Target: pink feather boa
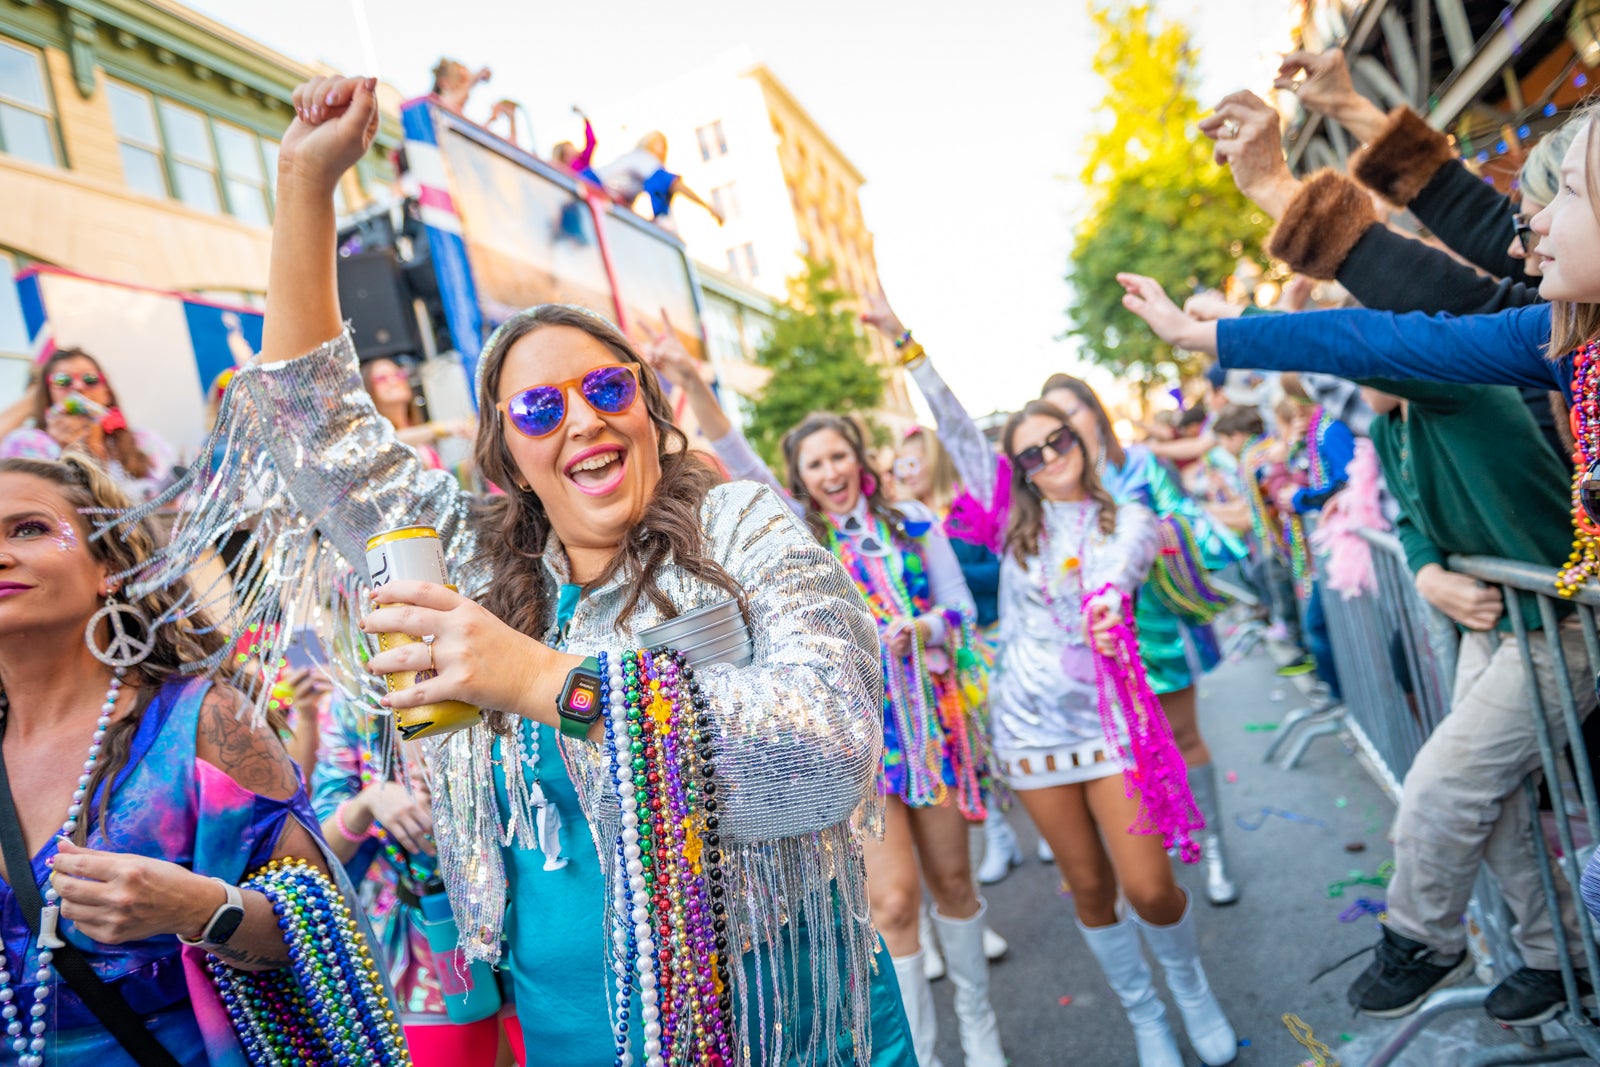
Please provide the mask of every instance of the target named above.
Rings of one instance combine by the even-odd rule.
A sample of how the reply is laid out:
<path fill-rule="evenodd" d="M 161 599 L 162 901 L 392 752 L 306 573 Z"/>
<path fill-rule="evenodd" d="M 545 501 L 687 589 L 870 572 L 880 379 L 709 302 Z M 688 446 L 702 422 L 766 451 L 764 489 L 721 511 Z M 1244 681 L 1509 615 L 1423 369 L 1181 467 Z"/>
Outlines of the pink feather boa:
<path fill-rule="evenodd" d="M 1345 488 L 1332 498 L 1324 508 L 1312 537 L 1312 545 L 1327 556 L 1326 584 L 1347 599 L 1376 591 L 1377 583 L 1369 543 L 1360 530 L 1388 530 L 1389 525 L 1381 506 L 1381 472 L 1374 447 L 1369 440 L 1357 438 L 1354 457 L 1347 467 Z"/>
<path fill-rule="evenodd" d="M 1202 850 L 1191 834 L 1205 826 L 1189 789 L 1187 769 L 1161 705 L 1148 684 L 1133 626 L 1131 597 L 1121 594 L 1122 621 L 1110 631 L 1116 647 L 1113 655 L 1095 654 L 1098 708 L 1107 743 L 1119 753 L 1125 765 L 1126 795 L 1140 798 L 1140 814 L 1129 833 L 1161 835 L 1165 848 L 1178 848 L 1184 863 L 1197 863 Z M 1085 600 L 1086 615 L 1091 602 L 1115 590 L 1110 585 Z M 1118 723 L 1117 708 L 1123 712 Z"/>
<path fill-rule="evenodd" d="M 1005 456 L 998 456 L 997 463 L 994 498 L 990 507 L 986 508 L 965 489 L 953 501 L 945 520 L 945 530 L 952 538 L 985 547 L 997 555 L 1003 555 L 1011 494 L 1011 467 Z"/>

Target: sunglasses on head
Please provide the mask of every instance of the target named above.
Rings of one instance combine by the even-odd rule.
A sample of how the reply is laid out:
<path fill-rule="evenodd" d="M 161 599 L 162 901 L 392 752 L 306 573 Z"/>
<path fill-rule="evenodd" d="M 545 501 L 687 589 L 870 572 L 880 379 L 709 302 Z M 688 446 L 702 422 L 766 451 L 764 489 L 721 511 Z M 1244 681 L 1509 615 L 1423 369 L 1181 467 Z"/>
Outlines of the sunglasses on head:
<path fill-rule="evenodd" d="M 96 372 L 86 372 L 80 375 L 76 375 L 65 372 L 58 372 L 51 375 L 50 380 L 51 384 L 58 388 L 71 388 L 75 383 L 85 387 L 94 387 L 102 383 L 104 377 Z"/>
<path fill-rule="evenodd" d="M 605 415 L 619 415 L 629 410 L 637 400 L 639 385 L 634 366 L 630 364 L 607 364 L 592 369 L 579 378 L 556 384 L 538 385 L 521 390 L 495 406 L 521 434 L 534 439 L 545 437 L 560 429 L 567 415 L 566 393 L 576 385 L 584 399 L 595 412 Z"/>
<path fill-rule="evenodd" d="M 1057 457 L 1063 456 L 1079 443 L 1076 434 L 1065 424 L 1054 431 L 1040 444 L 1020 451 L 1014 457 L 1014 461 L 1025 474 L 1030 476 L 1046 466 L 1045 450 L 1048 449 Z"/>

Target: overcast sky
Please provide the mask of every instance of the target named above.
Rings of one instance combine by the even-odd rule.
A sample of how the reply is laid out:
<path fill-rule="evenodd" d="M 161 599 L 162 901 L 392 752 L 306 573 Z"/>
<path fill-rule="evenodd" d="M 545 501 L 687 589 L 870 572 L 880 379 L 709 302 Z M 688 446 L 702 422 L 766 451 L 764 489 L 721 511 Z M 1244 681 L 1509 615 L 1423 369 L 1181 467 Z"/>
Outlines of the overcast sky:
<path fill-rule="evenodd" d="M 685 0 L 670 4 L 615 0 L 601 8 L 579 4 L 506 5 L 502 0 L 364 0 L 376 72 L 409 95 L 427 91 L 429 69 L 441 52 L 494 70 L 493 83 L 476 108 L 505 95 L 522 102 L 531 116 L 540 150 L 574 133 L 571 104 L 599 109 L 744 43 L 769 64 L 869 180 L 861 195 L 886 291 L 974 412 L 1013 407 L 1030 397 L 1047 373 L 1074 367 L 1072 346 L 1059 341 L 1069 292 L 1063 276 L 1080 196 L 1074 186 L 1082 142 L 1102 90 L 1090 69 L 1093 42 L 1082 0 L 813 0 L 803 6 L 746 0 Z M 1276 52 L 1286 46 L 1288 0 L 1162 0 L 1161 9 L 1194 27 L 1202 64 L 1204 103 L 1242 86 L 1265 91 Z M 355 72 L 371 65 L 357 22 L 361 0 L 187 0 L 193 7 L 293 57 Z"/>

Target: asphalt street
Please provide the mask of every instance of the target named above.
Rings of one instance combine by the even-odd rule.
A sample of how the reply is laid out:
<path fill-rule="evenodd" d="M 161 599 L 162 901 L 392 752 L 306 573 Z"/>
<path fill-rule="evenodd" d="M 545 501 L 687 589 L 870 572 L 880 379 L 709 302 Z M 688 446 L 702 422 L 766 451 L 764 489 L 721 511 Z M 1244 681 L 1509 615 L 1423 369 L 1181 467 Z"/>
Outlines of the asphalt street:
<path fill-rule="evenodd" d="M 1209 976 L 1241 1039 L 1240 1066 L 1287 1067 L 1318 1061 L 1291 1034 L 1283 1016 L 1296 1015 L 1327 1048 L 1326 1066 L 1360 1067 L 1399 1024 L 1355 1016 L 1343 996 L 1347 986 L 1371 958 L 1367 954 L 1314 983 L 1316 972 L 1377 941 L 1377 918 L 1345 914 L 1358 899 L 1379 900 L 1385 891 L 1376 885 L 1356 885 L 1331 896 L 1331 884 L 1360 875 L 1374 876 L 1393 853 L 1387 838 L 1394 806 L 1366 772 L 1347 737 L 1318 739 L 1294 771 L 1262 762 L 1277 723 L 1304 700 L 1298 687 L 1277 677 L 1270 654 L 1263 649 L 1242 660 L 1224 664 L 1205 680 L 1201 695 L 1202 728 L 1224 779 L 1222 794 L 1227 839 L 1243 894 L 1237 905 L 1220 909 L 1205 903 L 1200 870 L 1179 866 L 1179 879 L 1194 895 L 1196 926 Z M 992 926 L 1010 941 L 1011 951 L 992 971 L 993 996 L 1007 1053 L 1013 1067 L 1136 1066 L 1131 1029 L 1073 923 L 1070 900 L 1061 894 L 1055 869 L 1035 859 L 1037 834 L 1019 806 L 1009 813 L 1028 860 L 1001 883 L 985 888 Z M 1476 1011 L 1435 1023 L 1398 1062 L 1398 1067 L 1436 1067 L 1486 1044 L 1515 1044 L 1513 1036 Z M 948 980 L 934 983 L 941 1024 L 939 1055 L 945 1067 L 962 1064 Z M 1185 1044 L 1186 1063 L 1201 1062 Z M 1175 1026 L 1178 1014 L 1162 990 Z"/>

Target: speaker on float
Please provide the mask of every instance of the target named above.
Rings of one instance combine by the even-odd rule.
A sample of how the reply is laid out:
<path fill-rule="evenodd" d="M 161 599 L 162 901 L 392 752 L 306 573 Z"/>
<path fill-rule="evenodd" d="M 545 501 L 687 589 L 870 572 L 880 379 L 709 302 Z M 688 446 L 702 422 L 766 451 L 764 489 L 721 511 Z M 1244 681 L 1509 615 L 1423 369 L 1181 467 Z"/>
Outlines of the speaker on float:
<path fill-rule="evenodd" d="M 409 292 L 393 249 L 382 249 L 339 257 L 337 269 L 338 290 L 342 314 L 350 321 L 356 349 L 361 361 L 405 355 L 420 357 L 423 351 Z"/>

